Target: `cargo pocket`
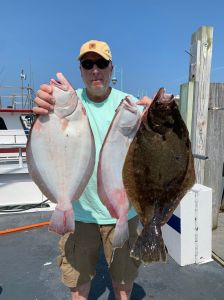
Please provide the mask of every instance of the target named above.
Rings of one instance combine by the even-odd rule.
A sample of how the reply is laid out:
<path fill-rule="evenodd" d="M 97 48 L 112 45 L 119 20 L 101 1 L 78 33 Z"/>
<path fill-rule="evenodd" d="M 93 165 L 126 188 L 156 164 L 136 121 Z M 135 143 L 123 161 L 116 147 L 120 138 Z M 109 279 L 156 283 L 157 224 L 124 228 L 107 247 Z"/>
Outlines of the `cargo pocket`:
<path fill-rule="evenodd" d="M 59 247 L 60 255 L 57 256 L 56 261 L 57 264 L 61 271 L 61 279 L 62 281 L 66 286 L 71 288 L 76 286 L 76 281 L 77 283 L 76 276 L 76 272 L 73 266 L 74 264 L 74 253 L 75 249 L 74 240 L 74 234 L 70 233 L 68 233 L 61 237 L 58 244 Z"/>
<path fill-rule="evenodd" d="M 57 256 L 56 261 L 58 266 L 61 267 L 63 259 L 64 256 L 65 258 L 65 244 L 69 236 L 69 234 L 66 234 L 64 235 L 59 239 L 58 246 L 60 254 Z"/>

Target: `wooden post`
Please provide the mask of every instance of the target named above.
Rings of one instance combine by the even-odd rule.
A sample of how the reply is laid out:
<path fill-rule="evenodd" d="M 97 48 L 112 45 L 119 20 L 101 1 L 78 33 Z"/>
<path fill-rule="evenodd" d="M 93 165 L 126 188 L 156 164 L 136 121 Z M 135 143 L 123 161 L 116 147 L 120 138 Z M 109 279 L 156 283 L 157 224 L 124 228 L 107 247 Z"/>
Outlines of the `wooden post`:
<path fill-rule="evenodd" d="M 223 189 L 222 187 L 223 192 L 222 196 L 221 209 L 223 212 L 224 210 L 224 163 L 223 161 L 223 166 L 222 181 L 222 185 Z"/>
<path fill-rule="evenodd" d="M 212 212 L 213 218 L 213 229 L 217 228 L 218 222 L 218 215 L 220 210 L 222 198 L 223 190 L 223 178 L 222 178 L 224 158 L 224 83 L 210 83 L 210 92 L 208 114 L 208 125 L 206 147 L 206 151 L 208 158 L 205 163 L 205 167 L 204 184 L 207 186 L 212 188 L 213 192 L 212 196 L 213 206 Z"/>
<path fill-rule="evenodd" d="M 194 86 L 194 82 L 191 81 L 187 83 L 181 84 L 180 89 L 180 101 L 179 106 L 180 112 L 185 123 L 187 127 L 189 132 L 189 136 L 191 136 L 192 115 L 193 113 L 193 98 Z"/>
<path fill-rule="evenodd" d="M 193 111 L 192 124 L 191 134 L 192 148 L 193 153 L 202 156 L 200 157 L 206 156 L 206 144 L 207 128 L 208 106 L 209 97 L 210 75 L 212 52 L 213 28 L 206 26 L 201 27 L 192 35 L 191 48 L 190 68 L 189 75 L 189 81 L 194 81 Z M 195 167 L 197 182 L 203 184 L 204 182 L 204 169 L 205 161 L 201 159 L 195 158 Z"/>
<path fill-rule="evenodd" d="M 224 211 L 224 162 L 223 160 L 222 173 L 222 197 L 221 210 Z"/>

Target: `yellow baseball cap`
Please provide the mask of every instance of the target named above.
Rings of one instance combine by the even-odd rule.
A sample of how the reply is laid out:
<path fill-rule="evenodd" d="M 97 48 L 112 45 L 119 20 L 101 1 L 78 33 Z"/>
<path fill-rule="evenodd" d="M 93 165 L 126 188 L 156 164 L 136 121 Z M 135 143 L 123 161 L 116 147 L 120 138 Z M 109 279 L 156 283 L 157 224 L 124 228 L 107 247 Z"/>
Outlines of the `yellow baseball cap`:
<path fill-rule="evenodd" d="M 83 44 L 80 49 L 80 53 L 78 57 L 78 60 L 80 60 L 83 55 L 89 52 L 94 52 L 98 54 L 107 60 L 111 60 L 112 62 L 112 55 L 109 47 L 107 43 L 102 41 L 94 40 L 90 40 Z"/>

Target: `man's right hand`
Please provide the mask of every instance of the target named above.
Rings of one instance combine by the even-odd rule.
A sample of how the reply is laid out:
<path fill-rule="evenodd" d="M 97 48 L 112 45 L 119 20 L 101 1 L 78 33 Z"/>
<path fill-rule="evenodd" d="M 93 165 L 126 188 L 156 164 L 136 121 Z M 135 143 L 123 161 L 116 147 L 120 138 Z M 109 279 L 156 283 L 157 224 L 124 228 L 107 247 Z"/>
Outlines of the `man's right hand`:
<path fill-rule="evenodd" d="M 47 84 L 42 84 L 44 85 L 41 85 L 39 90 L 37 92 L 36 97 L 34 100 L 37 106 L 33 107 L 33 112 L 36 114 L 40 114 L 45 115 L 49 113 L 49 111 L 53 110 L 55 102 L 55 101 L 52 94 L 53 92 L 53 88 L 51 85 Z"/>

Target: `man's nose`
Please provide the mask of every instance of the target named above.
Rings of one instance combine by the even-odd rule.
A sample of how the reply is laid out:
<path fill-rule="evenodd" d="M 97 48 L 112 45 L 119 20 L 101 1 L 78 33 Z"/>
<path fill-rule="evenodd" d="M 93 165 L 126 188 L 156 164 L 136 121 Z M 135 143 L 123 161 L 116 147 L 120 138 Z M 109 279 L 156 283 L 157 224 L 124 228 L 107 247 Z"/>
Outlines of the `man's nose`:
<path fill-rule="evenodd" d="M 94 64 L 92 72 L 94 73 L 98 73 L 99 71 L 98 67 Z"/>

